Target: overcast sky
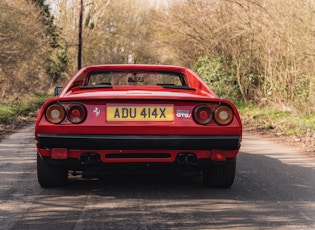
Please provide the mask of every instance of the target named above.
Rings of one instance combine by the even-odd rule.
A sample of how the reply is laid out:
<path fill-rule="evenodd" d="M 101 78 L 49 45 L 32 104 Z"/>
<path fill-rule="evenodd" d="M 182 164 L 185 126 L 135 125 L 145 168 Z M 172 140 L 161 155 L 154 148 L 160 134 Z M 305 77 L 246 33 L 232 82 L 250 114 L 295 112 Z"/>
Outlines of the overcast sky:
<path fill-rule="evenodd" d="M 73 1 L 75 1 L 79 2 L 79 0 L 45 0 L 45 3 L 49 5 L 50 5 L 50 9 L 51 13 L 55 15 L 56 16 L 58 15 L 57 10 L 58 12 L 58 6 L 60 2 L 67 1 L 70 3 Z M 167 5 L 171 0 L 141 0 L 145 2 L 149 2 L 153 5 Z M 93 0 L 83 0 L 83 1 L 85 4 L 93 2 Z M 116 1 L 118 0 L 114 0 Z"/>

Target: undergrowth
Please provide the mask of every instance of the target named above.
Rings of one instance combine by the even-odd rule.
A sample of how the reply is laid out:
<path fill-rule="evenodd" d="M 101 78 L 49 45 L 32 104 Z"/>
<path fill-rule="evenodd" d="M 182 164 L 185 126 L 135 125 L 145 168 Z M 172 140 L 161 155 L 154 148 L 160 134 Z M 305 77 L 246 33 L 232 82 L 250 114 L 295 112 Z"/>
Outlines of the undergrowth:
<path fill-rule="evenodd" d="M 34 112 L 39 109 L 44 102 L 50 97 L 50 95 L 44 94 L 33 94 L 33 95 L 23 98 L 25 99 L 20 99 L 18 98 L 12 102 L 8 103 L 0 103 L 0 124 L 3 124 L 17 120 L 21 117 L 28 116 L 29 114 Z"/>
<path fill-rule="evenodd" d="M 292 135 L 308 137 L 315 137 L 315 113 L 305 114 L 299 114 L 293 111 L 287 110 L 283 110 L 274 108 L 266 107 L 261 108 L 257 106 L 250 104 L 240 104 L 237 105 L 244 127 L 253 127 L 259 131 L 270 131 L 278 135 Z"/>

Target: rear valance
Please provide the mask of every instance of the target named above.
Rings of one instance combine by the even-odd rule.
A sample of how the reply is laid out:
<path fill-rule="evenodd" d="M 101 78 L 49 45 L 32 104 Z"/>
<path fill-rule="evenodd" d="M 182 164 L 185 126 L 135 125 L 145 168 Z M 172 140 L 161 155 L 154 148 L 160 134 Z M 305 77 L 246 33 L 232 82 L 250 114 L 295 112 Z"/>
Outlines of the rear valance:
<path fill-rule="evenodd" d="M 125 150 L 148 149 L 158 149 L 181 150 L 210 150 L 214 149 L 231 150 L 237 150 L 240 146 L 240 136 L 211 136 L 189 135 L 65 135 L 43 134 L 38 134 L 38 146 L 42 149 L 62 148 L 82 150 Z"/>

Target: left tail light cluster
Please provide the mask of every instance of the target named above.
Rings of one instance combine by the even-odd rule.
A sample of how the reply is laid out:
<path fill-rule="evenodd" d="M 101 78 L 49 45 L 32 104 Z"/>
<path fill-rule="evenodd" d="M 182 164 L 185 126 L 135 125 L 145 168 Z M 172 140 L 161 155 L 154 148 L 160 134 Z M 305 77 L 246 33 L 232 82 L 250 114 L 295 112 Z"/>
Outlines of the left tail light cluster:
<path fill-rule="evenodd" d="M 217 124 L 222 125 L 227 125 L 231 123 L 233 119 L 234 115 L 233 110 L 229 107 L 224 105 L 220 105 L 212 110 L 208 105 L 204 104 L 200 104 L 195 107 L 193 111 L 193 118 L 195 122 L 202 125 L 206 125 L 210 123 L 213 118 Z"/>
<path fill-rule="evenodd" d="M 210 107 L 204 104 L 201 104 L 196 106 L 193 111 L 193 117 L 196 123 L 203 125 L 209 124 L 212 119 L 213 116 L 212 111 Z"/>
<path fill-rule="evenodd" d="M 82 123 L 85 120 L 87 113 L 85 106 L 79 103 L 75 103 L 71 104 L 65 108 L 60 104 L 58 103 L 54 103 L 47 108 L 45 114 L 47 120 L 52 123 L 57 124 L 61 123 L 67 116 L 67 118 L 71 123 L 76 124 Z"/>

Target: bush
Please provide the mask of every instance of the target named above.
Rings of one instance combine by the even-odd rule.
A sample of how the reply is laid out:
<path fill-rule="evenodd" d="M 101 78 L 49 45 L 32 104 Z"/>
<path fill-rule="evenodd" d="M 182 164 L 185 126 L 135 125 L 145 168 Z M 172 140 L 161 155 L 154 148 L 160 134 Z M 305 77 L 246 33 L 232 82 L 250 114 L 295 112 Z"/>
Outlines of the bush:
<path fill-rule="evenodd" d="M 43 94 L 33 94 L 24 101 L 21 101 L 21 100 L 17 98 L 14 102 L 12 102 L 9 104 L 4 104 L 0 103 L 0 124 L 2 124 L 10 122 L 16 120 L 20 117 L 24 117 L 29 115 L 29 114 L 34 112 L 39 109 L 42 105 L 51 95 Z"/>
<path fill-rule="evenodd" d="M 211 88 L 218 96 L 229 99 L 234 101 L 240 99 L 241 97 L 239 89 L 236 78 L 233 74 L 234 71 L 233 68 L 229 68 L 229 61 L 222 57 L 219 57 L 212 59 L 206 56 L 204 56 L 199 58 L 192 68 Z"/>

